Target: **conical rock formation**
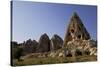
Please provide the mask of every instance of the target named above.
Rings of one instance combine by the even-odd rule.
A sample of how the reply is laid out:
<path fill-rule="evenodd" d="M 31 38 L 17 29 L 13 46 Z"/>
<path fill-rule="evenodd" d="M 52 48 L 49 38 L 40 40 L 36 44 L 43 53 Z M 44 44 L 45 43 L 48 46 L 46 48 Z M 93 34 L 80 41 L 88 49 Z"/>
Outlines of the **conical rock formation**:
<path fill-rule="evenodd" d="M 66 46 L 68 41 L 70 41 L 76 39 L 81 39 L 86 40 L 90 39 L 90 36 L 88 32 L 82 22 L 80 18 L 77 14 L 76 11 L 71 18 L 69 25 L 65 34 L 64 42 L 64 46 Z"/>
<path fill-rule="evenodd" d="M 79 16 L 78 16 L 75 12 L 71 18 L 67 31 L 65 35 L 64 44 L 63 48 L 64 46 L 64 50 L 65 56 L 71 56 L 84 55 L 84 54 L 89 55 L 97 55 L 97 45 L 96 41 L 90 39 L 90 35 L 83 24 Z"/>
<path fill-rule="evenodd" d="M 46 52 L 50 51 L 50 40 L 47 34 L 45 33 L 42 35 L 41 36 L 39 40 L 39 45 L 37 49 L 38 52 Z"/>
<path fill-rule="evenodd" d="M 52 52 L 52 50 L 56 50 L 62 48 L 63 44 L 63 41 L 61 37 L 56 34 L 54 34 L 53 37 L 52 36 L 50 43 L 52 44 L 50 45 L 51 47 L 50 46 Z"/>

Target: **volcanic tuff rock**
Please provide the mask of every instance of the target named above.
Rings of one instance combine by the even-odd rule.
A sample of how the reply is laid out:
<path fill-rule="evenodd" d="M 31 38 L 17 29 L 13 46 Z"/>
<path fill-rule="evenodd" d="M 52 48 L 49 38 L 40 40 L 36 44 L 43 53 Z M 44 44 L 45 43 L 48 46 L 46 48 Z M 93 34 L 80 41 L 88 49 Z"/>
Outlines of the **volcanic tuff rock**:
<path fill-rule="evenodd" d="M 56 34 L 55 33 L 51 39 L 50 44 L 51 42 L 50 47 L 51 52 L 52 50 L 56 50 L 62 48 L 63 44 L 63 41 L 61 37 Z"/>
<path fill-rule="evenodd" d="M 82 22 L 80 18 L 76 13 L 76 11 L 71 18 L 68 28 L 65 35 L 64 42 L 64 46 L 63 46 L 64 48 L 64 52 L 65 56 L 74 56 L 87 54 L 90 55 L 97 55 L 97 45 L 96 41 L 92 40 L 90 40 L 90 36 L 88 32 Z"/>
<path fill-rule="evenodd" d="M 81 39 L 86 40 L 90 39 L 90 36 L 82 22 L 80 18 L 77 14 L 76 11 L 71 18 L 68 28 L 65 35 L 64 42 L 64 46 L 66 46 L 68 41 L 70 41 L 76 39 Z"/>
<path fill-rule="evenodd" d="M 23 50 L 24 54 L 32 53 L 34 53 L 38 50 L 36 49 L 38 45 L 38 42 L 34 40 L 33 41 L 30 39 L 28 40 L 27 41 L 23 43 L 23 47 L 24 51 Z"/>
<path fill-rule="evenodd" d="M 67 41 L 66 51 L 65 52 L 66 56 L 69 54 L 73 55 L 71 56 L 82 55 L 96 55 L 97 53 L 97 46 L 96 48 L 97 44 L 96 46 L 96 41 L 92 40 L 73 40 L 68 42 Z"/>
<path fill-rule="evenodd" d="M 39 42 L 39 44 L 37 50 L 39 52 L 46 52 L 50 51 L 50 40 L 47 34 L 45 33 L 40 37 Z"/>

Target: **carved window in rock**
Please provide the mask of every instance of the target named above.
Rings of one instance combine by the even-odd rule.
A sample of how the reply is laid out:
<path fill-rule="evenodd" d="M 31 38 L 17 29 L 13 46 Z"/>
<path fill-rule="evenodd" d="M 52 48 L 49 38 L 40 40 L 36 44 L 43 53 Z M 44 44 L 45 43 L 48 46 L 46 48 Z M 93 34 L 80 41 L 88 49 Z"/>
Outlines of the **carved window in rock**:
<path fill-rule="evenodd" d="M 74 29 L 71 29 L 71 33 L 74 33 Z"/>
<path fill-rule="evenodd" d="M 68 36 L 70 36 L 70 33 L 68 33 Z"/>
<path fill-rule="evenodd" d="M 79 38 L 77 39 L 81 39 L 81 35 L 76 36 Z"/>

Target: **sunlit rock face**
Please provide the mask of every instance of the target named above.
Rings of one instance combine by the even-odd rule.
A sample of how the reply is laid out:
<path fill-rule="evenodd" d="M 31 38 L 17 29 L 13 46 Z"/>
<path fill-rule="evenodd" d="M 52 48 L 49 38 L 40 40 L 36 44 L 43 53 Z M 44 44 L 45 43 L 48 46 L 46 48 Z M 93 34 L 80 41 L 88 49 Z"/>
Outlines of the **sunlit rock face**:
<path fill-rule="evenodd" d="M 51 39 L 50 43 L 50 47 L 51 51 L 54 50 L 56 50 L 62 48 L 63 44 L 63 41 L 61 37 L 56 34 L 55 33 Z"/>
<path fill-rule="evenodd" d="M 86 40 L 90 39 L 90 36 L 88 32 L 85 27 L 80 18 L 77 14 L 76 12 L 74 13 L 73 14 L 73 15 L 70 20 L 69 25 L 65 34 L 64 42 L 64 46 L 66 46 L 68 41 L 70 41 L 76 39 L 81 39 Z"/>
<path fill-rule="evenodd" d="M 64 51 L 66 56 L 70 56 L 69 55 L 71 56 L 84 55 L 96 55 L 97 53 L 97 42 L 95 40 L 91 40 L 90 34 L 88 32 L 85 27 L 80 18 L 77 14 L 76 11 L 71 18 L 70 21 L 69 25 L 65 34 L 64 43 L 62 44 L 64 44 L 63 48 L 65 48 Z"/>
<path fill-rule="evenodd" d="M 64 48 L 66 48 L 66 52 L 65 53 L 67 57 L 70 53 L 72 57 L 73 56 L 84 55 L 96 55 L 97 53 L 97 46 L 96 41 L 92 40 L 74 40 L 67 42 L 67 46 Z"/>

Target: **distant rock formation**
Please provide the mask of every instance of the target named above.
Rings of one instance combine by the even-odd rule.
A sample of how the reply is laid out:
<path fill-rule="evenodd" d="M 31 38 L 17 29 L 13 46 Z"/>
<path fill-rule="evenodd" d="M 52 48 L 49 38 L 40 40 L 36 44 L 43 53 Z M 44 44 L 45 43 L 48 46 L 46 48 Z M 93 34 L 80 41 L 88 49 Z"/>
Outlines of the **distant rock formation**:
<path fill-rule="evenodd" d="M 56 50 L 62 48 L 63 44 L 63 41 L 61 37 L 56 34 L 55 33 L 51 39 L 50 44 L 51 42 L 50 49 L 51 51 Z"/>
<path fill-rule="evenodd" d="M 76 39 L 81 39 L 86 40 L 90 39 L 90 36 L 82 22 L 80 18 L 77 14 L 78 13 L 74 12 L 73 16 L 72 16 L 67 30 L 65 34 L 64 42 L 64 46 L 66 46 L 68 41 L 70 41 Z"/>
<path fill-rule="evenodd" d="M 50 51 L 50 40 L 47 34 L 45 33 L 42 35 L 41 36 L 39 40 L 39 44 L 37 50 L 39 52 L 46 52 Z"/>
<path fill-rule="evenodd" d="M 36 49 L 38 45 L 38 42 L 34 40 L 33 41 L 30 39 L 28 40 L 22 44 L 23 46 L 24 52 L 23 50 L 24 54 L 32 53 L 35 53 L 37 50 Z"/>

